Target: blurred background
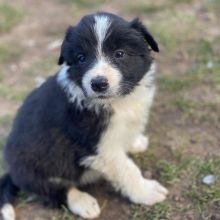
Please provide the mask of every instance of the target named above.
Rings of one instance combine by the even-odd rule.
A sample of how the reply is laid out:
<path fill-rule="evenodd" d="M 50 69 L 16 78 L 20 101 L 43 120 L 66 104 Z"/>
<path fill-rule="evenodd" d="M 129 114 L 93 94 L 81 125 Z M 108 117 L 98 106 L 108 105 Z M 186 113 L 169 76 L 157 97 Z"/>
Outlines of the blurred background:
<path fill-rule="evenodd" d="M 78 22 L 83 15 L 99 11 L 106 11 L 118 14 L 130 20 L 139 16 L 158 42 L 160 49 L 160 54 L 153 54 L 158 64 L 158 72 L 157 77 L 158 91 L 147 131 L 150 137 L 150 148 L 145 154 L 133 156 L 135 160 L 142 169 L 146 177 L 159 179 L 171 191 L 167 201 L 150 208 L 131 204 L 113 192 L 110 186 L 105 183 L 101 183 L 87 188 L 91 193 L 97 197 L 102 209 L 100 220 L 126 220 L 130 219 L 151 220 L 220 220 L 220 198 L 220 0 L 137 0 L 133 1 L 117 0 L 8 0 L 0 0 L 0 149 L 2 150 L 16 112 L 27 94 L 48 76 L 55 73 L 59 68 L 57 64 L 61 42 L 67 27 Z M 45 220 L 61 220 L 80 219 L 70 214 L 64 207 L 62 211 L 44 209 L 35 197 L 22 193 L 17 204 L 18 219 Z M 0 161 L 2 174 L 5 170 L 1 156 Z"/>

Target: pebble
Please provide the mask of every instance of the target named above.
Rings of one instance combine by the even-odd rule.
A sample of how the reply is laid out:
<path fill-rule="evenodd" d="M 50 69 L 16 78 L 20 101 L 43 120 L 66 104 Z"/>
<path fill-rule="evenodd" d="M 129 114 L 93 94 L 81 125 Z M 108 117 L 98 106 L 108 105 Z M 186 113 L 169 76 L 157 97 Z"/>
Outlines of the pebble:
<path fill-rule="evenodd" d="M 213 61 L 209 60 L 211 61 L 208 61 L 207 66 L 208 69 L 212 69 L 214 65 Z"/>
<path fill-rule="evenodd" d="M 207 185 L 211 185 L 216 181 L 216 177 L 213 175 L 207 175 L 202 178 L 202 183 Z"/>

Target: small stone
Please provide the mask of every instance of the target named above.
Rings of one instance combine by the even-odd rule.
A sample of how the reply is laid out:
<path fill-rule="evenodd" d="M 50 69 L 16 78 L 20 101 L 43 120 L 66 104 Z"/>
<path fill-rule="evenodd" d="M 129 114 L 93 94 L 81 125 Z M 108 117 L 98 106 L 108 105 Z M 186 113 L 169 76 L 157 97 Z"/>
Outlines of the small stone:
<path fill-rule="evenodd" d="M 207 185 L 211 185 L 216 181 L 216 177 L 213 175 L 207 175 L 202 178 L 202 183 Z"/>
<path fill-rule="evenodd" d="M 208 69 L 212 69 L 214 65 L 213 63 L 214 62 L 210 60 L 209 62 L 208 60 L 207 67 Z"/>

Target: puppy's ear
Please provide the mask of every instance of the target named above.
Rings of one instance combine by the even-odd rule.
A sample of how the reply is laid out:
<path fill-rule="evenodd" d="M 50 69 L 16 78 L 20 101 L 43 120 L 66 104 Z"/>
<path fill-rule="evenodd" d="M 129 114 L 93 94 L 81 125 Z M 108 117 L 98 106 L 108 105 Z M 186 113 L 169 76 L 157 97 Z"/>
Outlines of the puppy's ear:
<path fill-rule="evenodd" d="M 61 50 L 59 59 L 58 60 L 58 65 L 62 65 L 63 63 L 67 61 L 67 59 L 69 48 L 68 50 L 70 42 L 72 37 L 73 37 L 73 33 L 74 27 L 70 26 L 69 26 L 66 32 L 65 37 L 61 46 Z"/>
<path fill-rule="evenodd" d="M 130 22 L 130 26 L 141 34 L 152 49 L 153 51 L 158 52 L 159 52 L 159 48 L 157 43 L 147 29 L 142 23 L 139 19 L 140 18 L 135 18 L 134 20 Z"/>

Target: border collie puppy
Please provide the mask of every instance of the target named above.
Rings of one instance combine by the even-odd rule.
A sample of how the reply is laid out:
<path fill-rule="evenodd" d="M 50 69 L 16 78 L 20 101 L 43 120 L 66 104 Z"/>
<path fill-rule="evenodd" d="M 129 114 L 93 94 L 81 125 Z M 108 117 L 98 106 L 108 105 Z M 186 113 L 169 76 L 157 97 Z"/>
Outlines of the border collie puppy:
<path fill-rule="evenodd" d="M 35 89 L 26 99 L 15 118 L 12 130 L 9 136 L 5 147 L 4 156 L 8 166 L 8 173 L 1 178 L 0 185 L 0 200 L 1 212 L 5 220 L 15 220 L 15 215 L 12 204 L 16 194 L 19 190 L 35 193 L 48 202 L 57 205 L 65 204 L 75 214 L 88 219 L 97 217 L 100 213 L 100 207 L 96 199 L 87 193 L 81 191 L 78 187 L 93 182 L 102 177 L 109 181 L 117 191 L 119 191 L 132 202 L 139 204 L 152 205 L 165 199 L 168 192 L 161 184 L 154 180 L 145 179 L 142 175 L 140 170 L 129 157 L 128 153 L 144 152 L 148 144 L 148 139 L 143 133 L 147 122 L 155 91 L 154 79 L 155 65 L 150 51 L 159 51 L 158 45 L 145 27 L 138 19 L 128 22 L 122 18 L 109 13 L 96 13 L 82 18 L 78 25 L 69 27 L 62 45 L 59 63 L 62 67 L 57 74 L 48 78 L 40 87 Z"/>

